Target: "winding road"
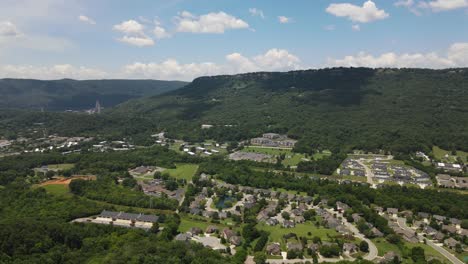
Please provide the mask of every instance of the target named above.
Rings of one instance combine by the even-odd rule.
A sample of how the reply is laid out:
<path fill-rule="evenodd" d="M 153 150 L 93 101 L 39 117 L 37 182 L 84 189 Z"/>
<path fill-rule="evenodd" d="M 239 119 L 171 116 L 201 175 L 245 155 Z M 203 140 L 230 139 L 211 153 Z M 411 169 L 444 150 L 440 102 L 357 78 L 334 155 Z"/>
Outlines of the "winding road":
<path fill-rule="evenodd" d="M 421 240 L 426 239 L 426 242 L 427 246 L 428 245 L 437 251 L 445 257 L 452 263 L 457 264 L 464 264 L 464 263 L 448 251 L 442 247 L 427 239 L 422 235 L 419 233 L 417 233 L 419 239 Z M 407 226 L 406 223 L 406 219 L 404 218 L 398 218 L 397 221 L 398 225 L 403 229 L 409 231 L 414 232 L 414 230 Z"/>

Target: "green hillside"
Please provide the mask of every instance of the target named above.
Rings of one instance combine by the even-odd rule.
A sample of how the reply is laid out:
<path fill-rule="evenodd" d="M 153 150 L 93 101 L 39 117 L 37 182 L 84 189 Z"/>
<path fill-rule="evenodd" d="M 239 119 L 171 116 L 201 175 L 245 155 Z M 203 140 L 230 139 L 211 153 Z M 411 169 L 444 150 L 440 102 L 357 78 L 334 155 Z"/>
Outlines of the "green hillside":
<path fill-rule="evenodd" d="M 328 149 L 334 152 L 354 148 L 370 150 L 385 149 L 400 152 L 406 152 L 423 149 L 429 152 L 433 145 L 449 150 L 458 149 L 468 151 L 468 69 L 446 70 L 403 69 L 335 68 L 281 73 L 255 73 L 227 76 L 201 77 L 184 87 L 161 95 L 128 101 L 98 116 L 63 114 L 0 113 L 4 126 L 11 131 L 18 127 L 25 127 L 38 120 L 45 122 L 50 130 L 66 134 L 80 133 L 122 135 L 143 138 L 156 131 L 166 130 L 171 137 L 189 140 L 201 140 L 209 138 L 223 141 L 247 139 L 268 132 L 287 133 L 290 137 L 298 139 L 297 151 L 306 152 L 317 148 Z M 202 130 L 200 124 L 212 124 L 214 128 Z"/>
<path fill-rule="evenodd" d="M 468 70 L 381 69 L 375 70 L 366 68 L 332 69 L 301 71 L 285 73 L 255 73 L 231 76 L 201 77 L 182 89 L 160 96 L 133 101 L 123 104 L 113 111 L 113 115 L 146 117 L 156 121 L 154 126 L 167 129 L 173 136 L 189 138 L 211 137 L 217 139 L 239 139 L 257 135 L 266 131 L 286 133 L 295 138 L 301 139 L 300 149 L 318 145 L 327 148 L 341 148 L 345 146 L 366 149 L 376 149 L 381 148 L 402 151 L 406 151 L 434 145 L 443 146 L 448 149 L 468 149 Z M 208 130 L 200 130 L 200 124 L 213 124 L 215 128 Z"/>
<path fill-rule="evenodd" d="M 61 80 L 47 81 L 24 79 L 0 79 L 0 108 L 24 108 L 33 109 L 44 108 L 51 111 L 68 109 L 77 110 L 81 110 L 93 107 L 98 99 L 104 107 L 110 107 L 134 98 L 157 95 L 169 91 L 179 88 L 187 83 L 175 81 L 135 80 L 93 80 L 81 81 L 66 79 Z"/>

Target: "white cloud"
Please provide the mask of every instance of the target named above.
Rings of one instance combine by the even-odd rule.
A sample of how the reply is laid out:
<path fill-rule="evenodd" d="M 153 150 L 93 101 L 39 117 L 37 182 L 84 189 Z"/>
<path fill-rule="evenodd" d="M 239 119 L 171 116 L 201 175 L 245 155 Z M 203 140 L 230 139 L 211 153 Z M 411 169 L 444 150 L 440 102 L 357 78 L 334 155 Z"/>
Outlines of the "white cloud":
<path fill-rule="evenodd" d="M 328 25 L 324 27 L 324 30 L 331 31 L 332 31 L 336 30 L 336 26 L 334 25 Z"/>
<path fill-rule="evenodd" d="M 264 54 L 254 57 L 253 61 L 263 70 L 272 71 L 276 71 L 291 70 L 300 68 L 300 59 L 296 56 L 283 49 L 271 49 Z"/>
<path fill-rule="evenodd" d="M 119 31 L 126 34 L 136 34 L 140 35 L 144 34 L 144 26 L 138 22 L 134 20 L 128 20 L 116 25 L 114 25 L 113 29 L 117 31 Z"/>
<path fill-rule="evenodd" d="M 253 16 L 257 16 L 263 18 L 261 19 L 265 19 L 265 16 L 263 11 L 259 9 L 255 8 L 249 8 L 249 13 Z"/>
<path fill-rule="evenodd" d="M 398 7 L 402 6 L 405 7 L 409 7 L 414 5 L 414 0 L 400 0 L 394 3 L 394 5 Z"/>
<path fill-rule="evenodd" d="M 346 56 L 341 59 L 328 59 L 328 66 L 360 67 L 370 67 L 374 68 L 385 67 L 410 68 L 439 68 L 462 67 L 468 67 L 468 43 L 455 43 L 449 47 L 446 56 L 442 56 L 434 52 L 426 53 L 410 53 L 398 54 L 394 52 L 389 52 L 376 56 L 363 52 L 356 55 Z"/>
<path fill-rule="evenodd" d="M 418 7 L 421 7 L 421 5 L 425 5 L 420 2 L 417 6 L 415 0 L 399 0 L 393 4 L 397 7 L 404 7 L 408 9 L 409 11 L 418 16 L 422 15 Z"/>
<path fill-rule="evenodd" d="M 292 19 L 288 17 L 284 16 L 278 16 L 278 21 L 282 24 L 291 23 L 292 21 Z"/>
<path fill-rule="evenodd" d="M 329 13 L 338 17 L 346 17 L 354 22 L 366 23 L 387 18 L 390 15 L 382 9 L 378 9 L 373 1 L 369 0 L 364 3 L 362 7 L 351 4 L 350 3 L 330 4 L 326 10 Z"/>
<path fill-rule="evenodd" d="M 171 34 L 166 31 L 166 29 L 159 25 L 156 25 L 153 31 L 153 32 L 157 39 L 171 38 Z"/>
<path fill-rule="evenodd" d="M 122 36 L 124 37 L 117 39 L 121 42 L 132 45 L 140 47 L 151 46 L 155 44 L 153 40 L 153 39 L 143 35 L 144 36 Z"/>
<path fill-rule="evenodd" d="M 79 15 L 78 17 L 79 21 L 92 25 L 94 25 L 97 23 L 94 20 L 87 16 L 83 15 Z"/>
<path fill-rule="evenodd" d="M 468 0 L 436 0 L 428 2 L 427 3 L 426 5 L 423 4 L 423 6 L 428 6 L 429 7 L 434 11 L 444 11 L 457 9 L 462 8 L 467 8 L 468 6 Z"/>
<path fill-rule="evenodd" d="M 139 47 L 153 46 L 155 44 L 154 40 L 145 34 L 144 29 L 145 31 L 145 26 L 134 20 L 128 20 L 116 25 L 114 25 L 113 29 L 120 32 L 125 33 L 124 37 L 118 38 L 118 41 L 131 45 Z M 162 36 L 162 32 L 158 32 L 159 36 Z"/>
<path fill-rule="evenodd" d="M 233 74 L 258 71 L 280 71 L 301 69 L 300 59 L 286 50 L 278 49 L 272 49 L 263 54 L 249 58 L 239 53 L 234 53 L 226 55 L 224 64 L 217 64 L 212 62 L 194 63 L 183 64 L 173 59 L 169 59 L 161 63 L 144 63 L 138 62 L 125 66 L 123 71 L 126 76 L 141 78 L 167 79 L 188 80 L 192 80 L 197 77 L 206 75 Z"/>
<path fill-rule="evenodd" d="M 468 0 L 441 0 L 421 1 L 417 2 L 417 4 L 415 0 L 400 0 L 395 3 L 395 6 L 400 7 L 405 7 L 409 9 L 413 13 L 417 15 L 421 15 L 421 10 L 430 10 L 434 12 L 448 11 L 457 9 L 468 8 Z"/>
<path fill-rule="evenodd" d="M 48 80 L 53 79 L 71 78 L 76 79 L 100 79 L 109 77 L 107 73 L 98 69 L 89 68 L 85 67 L 78 67 L 68 64 L 62 64 L 58 65 L 54 65 L 49 67 L 43 66 L 38 67 L 30 65 L 0 65 L 0 73 L 3 78 L 27 78 Z"/>
<path fill-rule="evenodd" d="M 150 78 L 166 80 L 192 80 L 197 77 L 206 75 L 215 74 L 220 72 L 219 66 L 213 63 L 208 62 L 200 63 L 180 64 L 177 60 L 169 59 L 161 63 L 139 63 L 139 62 L 131 64 L 124 67 L 124 73 L 132 78 Z"/>
<path fill-rule="evenodd" d="M 468 67 L 468 43 L 455 43 L 449 48 L 448 55 L 448 59 L 452 61 L 457 65 L 460 67 Z"/>
<path fill-rule="evenodd" d="M 352 26 L 352 30 L 355 31 L 360 31 L 361 29 L 359 24 L 355 24 L 353 25 Z"/>
<path fill-rule="evenodd" d="M 0 37 L 15 37 L 20 35 L 20 33 L 16 26 L 11 22 L 9 21 L 0 21 Z"/>
<path fill-rule="evenodd" d="M 179 16 L 175 18 L 176 22 L 176 29 L 178 32 L 201 33 L 214 33 L 219 34 L 223 33 L 227 30 L 234 29 L 244 29 L 249 28 L 249 24 L 240 19 L 225 13 L 226 12 L 210 13 L 200 16 L 196 16 L 184 10 Z"/>

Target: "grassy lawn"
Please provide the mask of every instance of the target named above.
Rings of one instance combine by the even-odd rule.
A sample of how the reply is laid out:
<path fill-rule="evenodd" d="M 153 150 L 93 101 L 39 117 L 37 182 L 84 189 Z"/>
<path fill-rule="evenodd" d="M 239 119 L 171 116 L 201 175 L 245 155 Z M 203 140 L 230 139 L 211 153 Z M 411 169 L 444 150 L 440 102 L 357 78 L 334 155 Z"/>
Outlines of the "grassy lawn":
<path fill-rule="evenodd" d="M 269 226 L 264 223 L 257 224 L 257 229 L 264 230 L 270 232 L 270 242 L 276 242 L 283 243 L 283 237 L 285 234 L 294 233 L 299 237 L 308 237 L 312 238 L 315 236 L 321 237 L 322 241 L 330 241 L 330 237 L 336 236 L 338 234 L 335 230 L 329 229 L 322 227 L 317 227 L 313 224 L 309 222 L 303 224 L 299 224 L 292 228 L 283 228 L 278 225 L 276 226 Z M 308 232 L 311 232 L 311 236 L 308 236 Z"/>
<path fill-rule="evenodd" d="M 320 159 L 321 159 L 327 156 L 331 156 L 332 152 L 328 150 L 323 150 L 322 153 L 315 153 L 313 156 L 313 158 L 317 160 Z"/>
<path fill-rule="evenodd" d="M 42 186 L 48 193 L 60 196 L 67 196 L 72 194 L 69 191 L 69 189 L 68 185 L 60 184 L 50 184 L 52 185 L 48 185 Z"/>
<path fill-rule="evenodd" d="M 388 242 L 383 238 L 378 238 L 374 239 L 370 239 L 374 242 L 378 250 L 378 255 L 381 256 L 390 251 L 393 251 L 400 255 L 401 255 L 401 252 L 398 246 L 395 245 Z M 427 258 L 434 257 L 444 262 L 445 263 L 449 263 L 442 255 L 435 250 L 429 246 L 422 243 L 412 243 L 404 242 L 406 247 L 410 249 L 418 246 L 424 249 L 426 257 Z M 413 262 L 409 259 L 405 259 L 403 263 L 411 263 Z"/>
<path fill-rule="evenodd" d="M 378 255 L 381 256 L 390 251 L 393 251 L 397 253 L 400 253 L 399 247 L 395 245 L 388 242 L 383 238 L 377 238 L 375 239 L 371 239 L 374 243 L 376 246 L 378 250 Z"/>
<path fill-rule="evenodd" d="M 172 177 L 179 179 L 184 179 L 188 181 L 192 180 L 192 178 L 195 174 L 198 169 L 198 165 L 192 164 L 176 164 L 176 168 L 174 169 L 168 169 L 163 172 L 165 172 L 169 173 Z"/>
<path fill-rule="evenodd" d="M 432 150 L 433 153 L 435 158 L 446 162 L 456 162 L 457 157 L 459 157 L 464 161 L 462 162 L 467 163 L 468 161 L 468 152 L 458 151 L 456 151 L 456 156 L 453 156 L 451 152 L 451 151 L 444 150 L 436 146 L 434 146 Z M 445 157 L 446 154 L 448 154 L 448 158 Z"/>
<path fill-rule="evenodd" d="M 216 142 L 208 140 L 202 143 L 193 144 L 192 146 L 198 147 L 202 145 L 208 150 L 216 150 L 220 153 L 213 153 L 215 154 L 219 154 L 224 155 L 228 153 L 226 149 L 225 148 L 217 147 L 216 146 Z M 179 153 L 185 153 L 185 152 L 180 150 L 180 146 L 182 145 L 182 142 L 176 142 L 178 143 L 171 144 L 169 148 Z M 205 156 L 201 154 L 200 153 L 197 149 L 197 154 L 200 155 Z"/>
<path fill-rule="evenodd" d="M 285 166 L 297 166 L 305 157 L 305 155 L 303 154 L 296 153 L 293 153 L 286 155 L 285 161 L 284 159 L 282 163 Z"/>
<path fill-rule="evenodd" d="M 52 165 L 48 165 L 48 169 L 57 170 L 67 170 L 71 169 L 76 165 L 72 164 L 56 164 Z"/>

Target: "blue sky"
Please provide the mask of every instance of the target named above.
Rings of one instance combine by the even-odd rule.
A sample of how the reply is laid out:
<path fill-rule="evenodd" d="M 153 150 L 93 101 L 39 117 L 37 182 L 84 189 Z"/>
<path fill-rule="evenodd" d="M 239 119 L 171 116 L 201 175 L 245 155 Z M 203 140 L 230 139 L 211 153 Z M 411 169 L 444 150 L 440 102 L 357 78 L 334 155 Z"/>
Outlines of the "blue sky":
<path fill-rule="evenodd" d="M 253 71 L 280 71 L 338 66 L 407 67 L 442 68 L 468 66 L 468 0 L 289 0 L 136 0 L 0 0 L 0 77 L 52 79 L 63 78 L 91 79 L 98 78 L 140 78 L 189 80 L 202 75 L 229 74 Z"/>

